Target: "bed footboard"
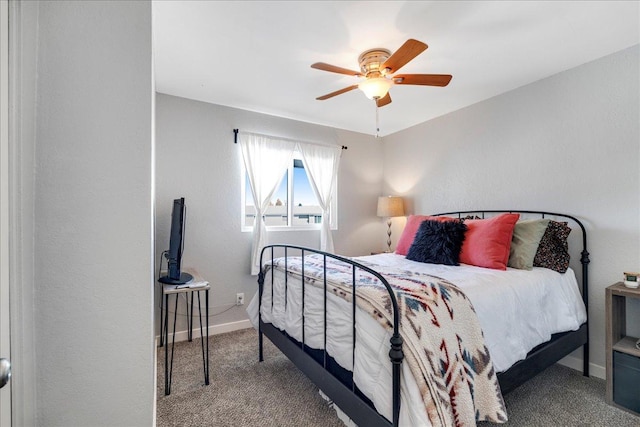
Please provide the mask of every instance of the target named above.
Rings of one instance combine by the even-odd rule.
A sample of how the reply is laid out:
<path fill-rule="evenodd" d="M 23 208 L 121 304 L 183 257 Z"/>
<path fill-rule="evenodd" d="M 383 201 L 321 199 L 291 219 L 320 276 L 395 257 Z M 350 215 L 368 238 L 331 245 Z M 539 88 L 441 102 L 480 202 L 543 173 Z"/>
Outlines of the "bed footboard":
<path fill-rule="evenodd" d="M 263 335 L 265 335 L 312 381 L 344 412 L 358 425 L 369 426 L 398 426 L 400 409 L 400 375 L 404 354 L 402 349 L 403 340 L 399 332 L 399 315 L 397 299 L 391 286 L 382 275 L 368 267 L 352 260 L 336 255 L 305 247 L 289 245 L 269 245 L 262 249 L 260 263 L 262 267 L 258 277 L 259 291 L 258 325 L 259 339 L 259 360 L 263 362 Z M 352 266 L 352 323 L 353 336 L 352 357 L 355 358 L 355 321 L 357 286 L 356 274 L 358 270 L 371 274 L 383 284 L 387 290 L 393 311 L 393 332 L 390 342 L 389 358 L 392 364 L 392 377 L 393 413 L 391 422 L 381 415 L 357 392 L 352 372 L 350 388 L 330 372 L 328 365 L 329 356 L 326 350 L 326 327 L 327 275 L 326 269 L 327 257 Z M 284 258 L 286 267 L 289 256 L 302 257 L 302 272 L 301 276 L 302 290 L 302 342 L 298 345 L 283 332 L 269 323 L 263 322 L 261 314 L 266 270 L 263 260 L 269 254 L 271 264 L 270 272 L 272 281 L 275 268 L 274 262 L 275 258 Z M 322 361 L 320 362 L 305 351 L 304 324 L 304 289 L 305 283 L 304 258 L 310 255 L 319 255 L 323 258 L 324 272 L 324 334 L 325 338 Z M 285 274 L 285 301 L 287 289 L 288 274 Z M 296 252 L 295 256 L 289 253 Z"/>

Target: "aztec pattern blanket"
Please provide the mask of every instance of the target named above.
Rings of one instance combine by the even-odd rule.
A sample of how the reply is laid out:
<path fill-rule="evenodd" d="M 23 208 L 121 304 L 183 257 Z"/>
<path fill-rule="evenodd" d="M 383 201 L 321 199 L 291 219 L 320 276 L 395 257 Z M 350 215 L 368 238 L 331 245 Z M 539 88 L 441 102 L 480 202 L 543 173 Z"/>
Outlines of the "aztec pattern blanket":
<path fill-rule="evenodd" d="M 404 363 L 408 363 L 421 392 L 428 416 L 433 426 L 475 426 L 477 421 L 506 422 L 507 416 L 502 394 L 474 308 L 464 293 L 452 283 L 440 278 L 412 271 L 400 271 L 377 265 L 362 263 L 380 273 L 394 289 L 400 313 L 400 333 L 403 339 Z M 376 277 L 358 268 L 356 272 L 356 304 L 379 321 L 382 326 L 393 331 L 392 305 L 387 289 Z M 350 265 L 326 257 L 327 290 L 348 301 L 352 300 L 352 270 Z M 305 283 L 322 287 L 324 282 L 324 269 L 322 257 L 312 255 L 304 257 L 304 269 Z M 301 278 L 302 270 L 301 257 L 289 257 L 287 261 L 288 274 Z M 277 270 L 284 271 L 285 265 L 284 257 L 273 261 Z"/>

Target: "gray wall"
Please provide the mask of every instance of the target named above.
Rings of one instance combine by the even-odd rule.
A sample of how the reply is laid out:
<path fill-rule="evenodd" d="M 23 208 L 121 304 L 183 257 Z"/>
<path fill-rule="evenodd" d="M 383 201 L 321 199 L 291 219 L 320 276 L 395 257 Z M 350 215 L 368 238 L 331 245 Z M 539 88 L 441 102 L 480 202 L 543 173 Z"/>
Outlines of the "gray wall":
<path fill-rule="evenodd" d="M 49 426 L 127 425 L 146 426 L 153 424 L 155 398 L 153 312 L 153 225 L 152 162 L 153 96 L 151 6 L 149 1 L 127 2 L 56 2 L 38 2 L 37 57 L 37 81 L 31 81 L 36 87 L 35 187 L 34 290 L 37 424 Z"/>
<path fill-rule="evenodd" d="M 11 260 L 10 270 L 11 324 L 11 354 L 12 370 L 11 389 L 13 426 L 31 426 L 36 424 L 36 371 L 34 284 L 34 164 L 36 138 L 36 106 L 37 40 L 38 2 L 10 2 L 10 41 L 9 54 L 11 103 L 9 125 L 10 162 L 11 222 L 10 248 Z"/>
<path fill-rule="evenodd" d="M 622 272 L 640 268 L 640 214 L 639 49 L 637 45 L 628 49 L 515 90 L 384 138 L 384 191 L 408 196 L 412 213 L 427 213 L 471 209 L 506 209 L 545 210 L 570 214 L 582 220 L 589 231 L 590 273 L 590 346 L 595 375 L 604 376 L 604 327 L 605 323 L 604 288 L 622 279 Z M 640 334 L 640 304 L 636 300 L 629 311 L 631 331 Z M 573 354 L 581 359 L 581 350 Z"/>
<path fill-rule="evenodd" d="M 373 250 L 381 250 L 386 239 L 383 222 L 375 216 L 377 197 L 381 194 L 382 172 L 382 142 L 370 136 L 186 99 L 157 93 L 156 105 L 156 263 L 162 250 L 168 250 L 172 199 L 185 196 L 187 207 L 186 237 L 183 266 L 196 268 L 204 278 L 212 284 L 210 325 L 216 326 L 247 319 L 245 307 L 234 307 L 236 293 L 244 292 L 246 304 L 257 291 L 256 277 L 250 275 L 250 254 L 252 233 L 241 231 L 241 184 L 245 183 L 240 171 L 242 159 L 239 146 L 233 143 L 233 129 L 260 133 L 305 141 L 348 146 L 343 152 L 340 165 L 338 189 L 338 230 L 333 231 L 336 253 L 353 256 L 369 254 Z M 319 231 L 284 231 L 270 234 L 271 243 L 283 242 L 319 248 Z M 185 330 L 184 316 L 179 316 L 178 330 Z M 179 314 L 184 314 L 184 304 L 179 307 Z M 156 295 L 156 310 L 160 303 Z"/>

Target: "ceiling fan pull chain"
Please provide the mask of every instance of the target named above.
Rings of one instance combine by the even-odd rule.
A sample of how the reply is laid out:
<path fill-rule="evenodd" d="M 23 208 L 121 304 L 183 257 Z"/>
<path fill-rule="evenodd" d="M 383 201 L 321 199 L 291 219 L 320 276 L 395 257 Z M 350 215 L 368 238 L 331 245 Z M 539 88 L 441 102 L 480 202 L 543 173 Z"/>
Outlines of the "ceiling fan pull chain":
<path fill-rule="evenodd" d="M 379 136 L 379 108 L 377 104 L 377 100 L 374 102 L 376 106 L 375 114 L 376 116 L 376 133 L 375 138 L 378 138 Z"/>

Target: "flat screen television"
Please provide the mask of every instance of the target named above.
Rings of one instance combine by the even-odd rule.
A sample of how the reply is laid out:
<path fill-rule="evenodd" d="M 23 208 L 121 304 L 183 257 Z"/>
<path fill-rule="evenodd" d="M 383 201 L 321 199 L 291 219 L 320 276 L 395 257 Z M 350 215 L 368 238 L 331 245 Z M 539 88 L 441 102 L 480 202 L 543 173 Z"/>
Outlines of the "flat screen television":
<path fill-rule="evenodd" d="M 172 284 L 177 285 L 186 283 L 192 280 L 193 276 L 187 273 L 181 271 L 181 262 L 183 253 L 185 229 L 186 209 L 184 198 L 180 198 L 173 201 L 173 205 L 171 221 L 170 242 L 169 250 L 164 252 L 168 264 L 167 275 L 159 278 L 160 283 Z"/>

